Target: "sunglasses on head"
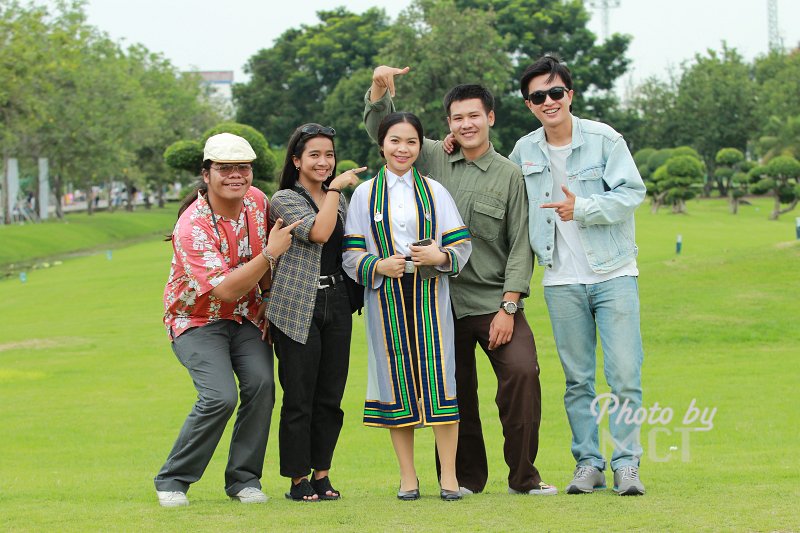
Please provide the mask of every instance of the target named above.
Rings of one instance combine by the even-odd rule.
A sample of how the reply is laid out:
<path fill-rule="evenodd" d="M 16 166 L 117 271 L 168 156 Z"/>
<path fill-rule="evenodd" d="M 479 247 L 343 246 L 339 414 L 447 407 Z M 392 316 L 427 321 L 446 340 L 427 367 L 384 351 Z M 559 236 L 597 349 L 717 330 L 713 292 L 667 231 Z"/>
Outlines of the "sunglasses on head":
<path fill-rule="evenodd" d="M 555 86 L 545 91 L 535 91 L 529 94 L 527 100 L 529 100 L 532 104 L 539 105 L 543 104 L 548 96 L 555 101 L 562 99 L 568 91 L 567 87 L 559 86 Z"/>
<path fill-rule="evenodd" d="M 317 135 L 319 134 L 330 137 L 334 137 L 336 133 L 335 129 L 328 127 L 316 125 L 305 125 L 301 130 L 301 134 L 308 136 L 311 135 Z"/>

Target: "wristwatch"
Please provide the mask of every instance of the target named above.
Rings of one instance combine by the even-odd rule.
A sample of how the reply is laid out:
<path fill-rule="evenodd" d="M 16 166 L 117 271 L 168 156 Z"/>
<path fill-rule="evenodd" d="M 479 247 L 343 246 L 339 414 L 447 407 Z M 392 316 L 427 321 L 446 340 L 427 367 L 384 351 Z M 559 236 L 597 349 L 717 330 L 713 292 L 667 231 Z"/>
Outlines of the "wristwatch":
<path fill-rule="evenodd" d="M 509 301 L 503 301 L 500 307 L 505 313 L 509 315 L 513 315 L 517 312 L 518 308 L 517 302 Z"/>

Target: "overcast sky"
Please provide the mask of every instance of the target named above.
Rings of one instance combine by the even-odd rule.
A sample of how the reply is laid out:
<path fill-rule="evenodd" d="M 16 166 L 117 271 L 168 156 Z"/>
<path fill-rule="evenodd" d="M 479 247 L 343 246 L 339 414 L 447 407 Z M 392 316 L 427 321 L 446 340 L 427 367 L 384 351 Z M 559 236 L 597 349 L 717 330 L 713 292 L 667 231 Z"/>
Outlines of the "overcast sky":
<path fill-rule="evenodd" d="M 183 70 L 234 70 L 236 81 L 246 81 L 242 68 L 250 56 L 262 48 L 270 47 L 275 38 L 287 29 L 315 23 L 317 10 L 343 5 L 355 12 L 361 12 L 371 6 L 383 7 L 392 18 L 410 4 L 409 0 L 332 0 L 267 1 L 261 0 L 89 0 L 87 7 L 89 22 L 107 32 L 113 39 L 131 43 L 140 42 L 152 51 L 159 51 Z M 628 52 L 633 61 L 629 83 L 635 83 L 651 75 L 665 77 L 667 70 L 709 48 L 720 49 L 723 39 L 749 59 L 766 52 L 768 43 L 767 0 L 736 1 L 732 0 L 621 0 L 621 6 L 610 11 L 610 31 L 630 34 L 634 38 Z M 779 30 L 785 44 L 794 48 L 800 42 L 800 0 L 778 0 Z M 590 26 L 598 35 L 602 34 L 600 13 L 594 12 Z"/>

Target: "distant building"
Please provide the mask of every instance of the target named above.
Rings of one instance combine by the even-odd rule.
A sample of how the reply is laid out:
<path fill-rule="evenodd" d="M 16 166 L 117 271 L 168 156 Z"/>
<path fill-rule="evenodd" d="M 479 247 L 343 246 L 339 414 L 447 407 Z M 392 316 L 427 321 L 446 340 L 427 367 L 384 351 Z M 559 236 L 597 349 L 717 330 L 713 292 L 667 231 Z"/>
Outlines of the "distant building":
<path fill-rule="evenodd" d="M 234 113 L 234 108 L 232 94 L 232 86 L 234 82 L 234 71 L 194 71 L 193 73 L 200 76 L 204 86 L 208 87 L 211 99 L 219 104 L 220 110 L 226 116 L 232 117 Z"/>

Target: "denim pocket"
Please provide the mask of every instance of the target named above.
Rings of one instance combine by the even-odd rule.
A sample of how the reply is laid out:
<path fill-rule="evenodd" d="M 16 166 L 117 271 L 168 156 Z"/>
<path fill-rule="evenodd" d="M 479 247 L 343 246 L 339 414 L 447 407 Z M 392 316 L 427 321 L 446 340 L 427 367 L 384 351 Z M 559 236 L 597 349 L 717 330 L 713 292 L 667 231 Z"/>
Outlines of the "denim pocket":
<path fill-rule="evenodd" d="M 603 179 L 604 169 L 604 165 L 599 165 L 583 169 L 571 178 L 576 185 L 570 188 L 577 188 L 578 191 L 582 192 L 581 196 L 586 197 L 596 194 L 601 194 L 606 190 Z"/>

